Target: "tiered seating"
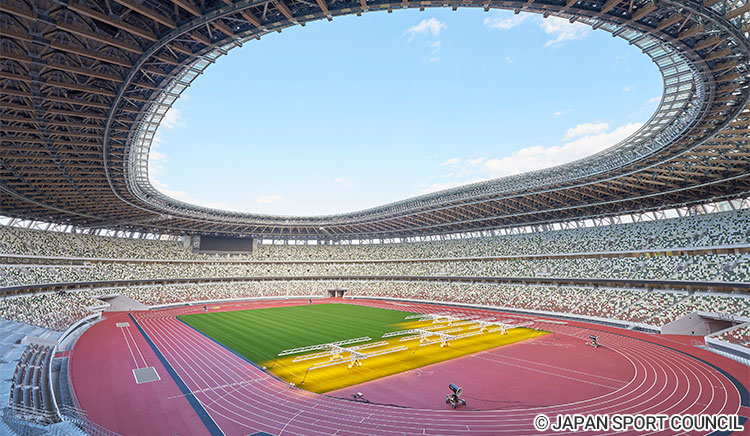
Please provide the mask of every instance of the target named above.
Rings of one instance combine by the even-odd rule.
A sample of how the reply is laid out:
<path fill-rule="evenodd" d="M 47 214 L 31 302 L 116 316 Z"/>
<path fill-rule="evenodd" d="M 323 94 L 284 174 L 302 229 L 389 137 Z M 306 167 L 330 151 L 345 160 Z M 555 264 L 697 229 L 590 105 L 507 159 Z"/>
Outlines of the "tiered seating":
<path fill-rule="evenodd" d="M 527 309 L 537 309 L 540 304 L 549 298 L 551 294 L 555 292 L 555 288 L 548 286 L 529 286 L 523 288 L 516 294 L 514 299 L 510 303 L 511 307 Z"/>
<path fill-rule="evenodd" d="M 620 289 L 600 288 L 590 293 L 586 299 L 577 307 L 571 311 L 572 313 L 602 317 L 603 318 L 618 318 L 618 314 L 635 303 L 645 295 L 645 291 L 624 290 Z"/>
<path fill-rule="evenodd" d="M 57 330 L 64 330 L 77 320 L 91 314 L 88 308 L 103 305 L 102 301 L 91 298 L 92 293 L 84 291 L 74 293 L 58 294 L 51 293 L 13 298 L 7 298 L 0 303 L 0 317 L 7 319 Z"/>
<path fill-rule="evenodd" d="M 750 346 L 750 324 L 745 324 L 741 326 L 733 329 L 732 329 L 717 336 L 714 338 L 721 340 L 739 345 L 746 346 Z"/>
<path fill-rule="evenodd" d="M 679 292 L 668 292 L 654 291 L 645 294 L 641 299 L 625 309 L 616 316 L 623 320 L 648 324 L 658 325 L 662 325 L 673 320 L 672 318 L 661 317 L 661 314 L 664 310 L 682 299 L 686 298 L 687 293 Z"/>
<path fill-rule="evenodd" d="M 15 254 L 73 257 L 93 257 L 127 259 L 175 259 L 198 258 L 183 247 L 180 242 L 109 237 L 36 230 L 4 226 L 0 226 L 0 253 Z"/>
<path fill-rule="evenodd" d="M 546 299 L 537 305 L 536 309 L 554 312 L 566 313 L 570 313 L 585 301 L 592 292 L 592 288 L 570 287 L 559 287 L 548 293 Z"/>
<path fill-rule="evenodd" d="M 61 330 L 90 312 L 87 308 L 103 304 L 92 296 L 119 291 L 149 305 L 188 301 L 269 296 L 321 294 L 327 287 L 347 287 L 352 295 L 371 295 L 483 304 L 495 306 L 576 313 L 661 325 L 693 310 L 730 311 L 738 315 L 750 316 L 745 300 L 730 296 L 697 294 L 684 300 L 686 292 L 652 292 L 565 286 L 538 286 L 421 282 L 421 277 L 544 277 L 624 280 L 628 279 L 739 282 L 747 281 L 750 276 L 750 255 L 741 253 L 747 247 L 740 247 L 730 254 L 671 255 L 683 248 L 750 244 L 750 209 L 709 215 L 611 226 L 431 242 L 388 244 L 296 246 L 292 245 L 262 245 L 251 255 L 230 259 L 190 254 L 179 242 L 123 239 L 0 227 L 0 253 L 126 259 L 126 262 L 53 261 L 73 264 L 47 265 L 32 257 L 0 264 L 0 287 L 67 282 L 157 279 L 192 279 L 241 277 L 336 277 L 324 282 L 255 282 L 169 286 L 77 292 L 71 295 L 49 294 L 4 300 L 0 306 L 0 316 Z M 355 281 L 355 277 L 412 277 L 411 281 Z M 510 256 L 499 260 L 474 260 L 470 257 Z M 528 257 L 539 254 L 564 254 L 568 257 Z M 641 253 L 636 250 L 664 249 L 662 253 Z M 609 258 L 603 252 L 628 251 Z M 206 262 L 177 262 L 172 259 L 202 260 Z M 143 262 L 150 259 L 168 259 L 164 262 Z"/>
<path fill-rule="evenodd" d="M 750 306 L 750 299 L 742 296 L 717 295 L 705 293 L 697 293 L 684 299 L 677 304 L 668 308 L 662 315 L 666 318 L 675 319 L 696 311 L 700 311 L 727 314 L 732 314 Z"/>
<path fill-rule="evenodd" d="M 683 291 L 651 291 L 620 289 L 596 289 L 588 287 L 569 287 L 480 284 L 453 282 L 327 280 L 323 281 L 259 281 L 118 288 L 103 290 L 102 294 L 122 294 L 148 305 L 154 305 L 206 300 L 234 299 L 256 297 L 325 295 L 328 289 L 346 289 L 351 296 L 373 296 L 429 300 L 590 315 L 660 326 L 695 310 L 711 311 L 746 316 L 750 313 L 750 299 L 735 295 L 700 293 L 691 296 Z M 81 291 L 62 295 L 52 294 L 7 299 L 0 308 L 0 316 L 54 328 L 62 329 L 89 313 L 86 308 L 102 304 L 94 298 L 95 291 Z"/>
<path fill-rule="evenodd" d="M 480 277 L 540 277 L 674 280 L 738 282 L 750 267 L 750 258 L 739 254 L 706 254 L 691 256 L 676 256 L 605 258 L 570 258 L 493 260 L 481 261 L 464 260 L 411 262 L 394 261 L 390 262 L 253 263 L 99 263 L 89 266 L 0 266 L 0 286 L 13 286 L 46 283 L 173 278 L 243 277 L 294 276 L 338 276 L 343 278 L 357 276 L 457 276 Z"/>
<path fill-rule="evenodd" d="M 466 292 L 466 297 L 461 302 L 469 303 L 493 306 L 506 307 L 512 307 L 512 304 L 518 294 L 524 291 L 525 287 L 521 286 L 501 285 L 503 286 L 491 285 L 476 285 L 469 288 L 470 290 Z"/>
<path fill-rule="evenodd" d="M 25 350 L 20 359 L 11 382 L 10 404 L 17 416 L 21 416 L 27 420 L 47 424 L 51 422 L 54 407 L 52 403 L 49 382 L 47 375 L 51 361 L 52 347 L 32 344 Z"/>
<path fill-rule="evenodd" d="M 308 246 L 286 245 L 260 245 L 257 251 L 246 258 L 261 260 L 319 260 L 432 258 L 599 252 L 643 250 L 750 244 L 750 209 L 711 214 L 646 222 L 607 226 L 468 239 L 401 244 L 325 245 Z M 204 259 L 217 257 L 192 254 L 178 242 L 105 237 L 24 229 L 0 226 L 0 253 L 78 257 L 94 257 L 128 259 Z"/>

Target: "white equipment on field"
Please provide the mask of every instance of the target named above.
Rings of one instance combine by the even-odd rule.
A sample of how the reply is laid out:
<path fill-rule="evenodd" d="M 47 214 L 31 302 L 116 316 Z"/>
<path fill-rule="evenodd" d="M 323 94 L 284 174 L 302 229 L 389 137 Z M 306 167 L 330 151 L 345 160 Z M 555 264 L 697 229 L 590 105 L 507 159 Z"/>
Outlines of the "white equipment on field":
<path fill-rule="evenodd" d="M 302 361 L 328 358 L 328 360 L 314 363 L 306 370 L 308 371 L 339 364 L 346 364 L 349 369 L 362 366 L 362 360 L 372 357 L 407 350 L 407 347 L 403 346 L 372 351 L 363 351 L 370 349 L 388 345 L 388 341 L 382 341 L 345 347 L 348 345 L 372 340 L 369 336 L 340 341 L 314 345 L 284 350 L 278 354 L 278 357 L 304 353 L 319 350 L 325 350 L 317 353 L 302 355 L 294 358 L 291 362 L 298 362 Z"/>
<path fill-rule="evenodd" d="M 496 321 L 494 318 L 473 321 L 475 325 L 468 329 L 476 329 L 478 328 L 481 333 L 488 332 L 498 332 L 502 335 L 507 334 L 507 330 L 520 327 L 525 327 L 533 325 L 533 321 L 528 321 L 517 323 L 513 320 Z"/>
<path fill-rule="evenodd" d="M 420 314 L 408 316 L 404 319 L 416 319 L 421 322 L 433 320 L 433 324 L 447 323 L 448 326 L 452 326 L 454 323 L 464 321 L 462 325 L 468 321 L 480 317 L 476 315 L 456 314 L 450 314 L 440 313 L 438 314 Z"/>
<path fill-rule="evenodd" d="M 507 334 L 507 330 L 520 327 L 524 327 L 533 325 L 532 321 L 519 322 L 512 319 L 498 321 L 494 318 L 484 319 L 475 319 L 479 316 L 471 315 L 454 315 L 442 314 L 417 314 L 405 317 L 408 319 L 416 319 L 421 322 L 433 320 L 433 324 L 445 324 L 436 327 L 426 328 L 417 328 L 385 333 L 382 338 L 401 336 L 400 342 L 409 341 L 419 339 L 420 346 L 440 343 L 441 348 L 450 346 L 450 341 L 475 336 L 486 333 L 500 332 L 500 334 Z M 449 329 L 446 327 L 454 327 Z"/>
<path fill-rule="evenodd" d="M 428 345 L 439 343 L 441 348 L 450 346 L 449 341 L 457 338 L 457 336 L 448 334 L 460 329 L 453 329 L 445 331 L 439 331 L 428 329 L 409 329 L 400 331 L 386 333 L 381 337 L 384 338 L 407 335 L 399 340 L 401 342 L 409 341 L 419 339 L 419 346 Z"/>

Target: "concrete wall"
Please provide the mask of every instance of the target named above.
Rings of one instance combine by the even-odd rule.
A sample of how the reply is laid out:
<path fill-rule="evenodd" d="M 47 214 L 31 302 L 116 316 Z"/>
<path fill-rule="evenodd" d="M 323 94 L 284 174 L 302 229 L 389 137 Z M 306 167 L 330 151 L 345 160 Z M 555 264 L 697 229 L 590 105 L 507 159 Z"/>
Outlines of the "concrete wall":
<path fill-rule="evenodd" d="M 661 330 L 662 334 L 690 335 L 701 336 L 705 336 L 731 327 L 735 324 L 730 321 L 712 318 L 703 316 L 697 312 L 694 312 L 676 320 L 663 326 Z"/>

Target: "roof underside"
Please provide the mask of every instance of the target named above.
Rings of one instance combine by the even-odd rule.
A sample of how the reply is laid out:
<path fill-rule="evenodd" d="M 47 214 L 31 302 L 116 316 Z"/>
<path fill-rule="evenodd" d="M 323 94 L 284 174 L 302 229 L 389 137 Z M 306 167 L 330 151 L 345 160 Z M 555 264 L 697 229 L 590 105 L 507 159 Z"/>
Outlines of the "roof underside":
<path fill-rule="evenodd" d="M 178 234 L 238 234 L 280 238 L 345 239 L 401 237 L 461 232 L 613 215 L 750 195 L 749 30 L 750 0 L 661 1 L 657 4 L 646 0 L 444 1 L 315 0 L 234 1 L 230 0 L 43 0 L 0 2 L 0 214 L 87 227 Z M 501 8 L 559 16 L 601 28 L 638 46 L 657 63 L 664 77 L 665 92 L 659 109 L 639 133 L 603 153 L 559 167 L 458 188 L 350 214 L 319 217 L 287 217 L 244 214 L 200 208 L 165 197 L 149 184 L 146 168 L 152 137 L 164 113 L 198 74 L 234 46 L 296 24 L 361 12 L 435 6 Z"/>

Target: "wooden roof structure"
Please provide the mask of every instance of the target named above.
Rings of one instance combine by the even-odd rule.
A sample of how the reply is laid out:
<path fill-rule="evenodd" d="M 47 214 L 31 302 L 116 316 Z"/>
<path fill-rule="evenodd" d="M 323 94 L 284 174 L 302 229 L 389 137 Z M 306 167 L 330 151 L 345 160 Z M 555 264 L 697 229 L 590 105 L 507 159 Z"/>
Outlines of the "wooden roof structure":
<path fill-rule="evenodd" d="M 251 235 L 271 238 L 344 240 L 445 234 L 616 215 L 748 196 L 750 192 L 750 42 L 750 0 L 418 0 L 0 0 L 0 215 L 87 227 L 171 234 Z M 664 78 L 664 92 L 658 111 L 636 134 L 602 153 L 557 167 L 456 188 L 348 214 L 313 217 L 296 217 L 235 213 L 189 205 L 162 195 L 148 182 L 147 165 L 151 141 L 162 117 L 193 79 L 232 48 L 293 25 L 371 11 L 449 6 L 508 9 L 556 16 L 604 30 L 641 48 L 659 67 Z"/>

